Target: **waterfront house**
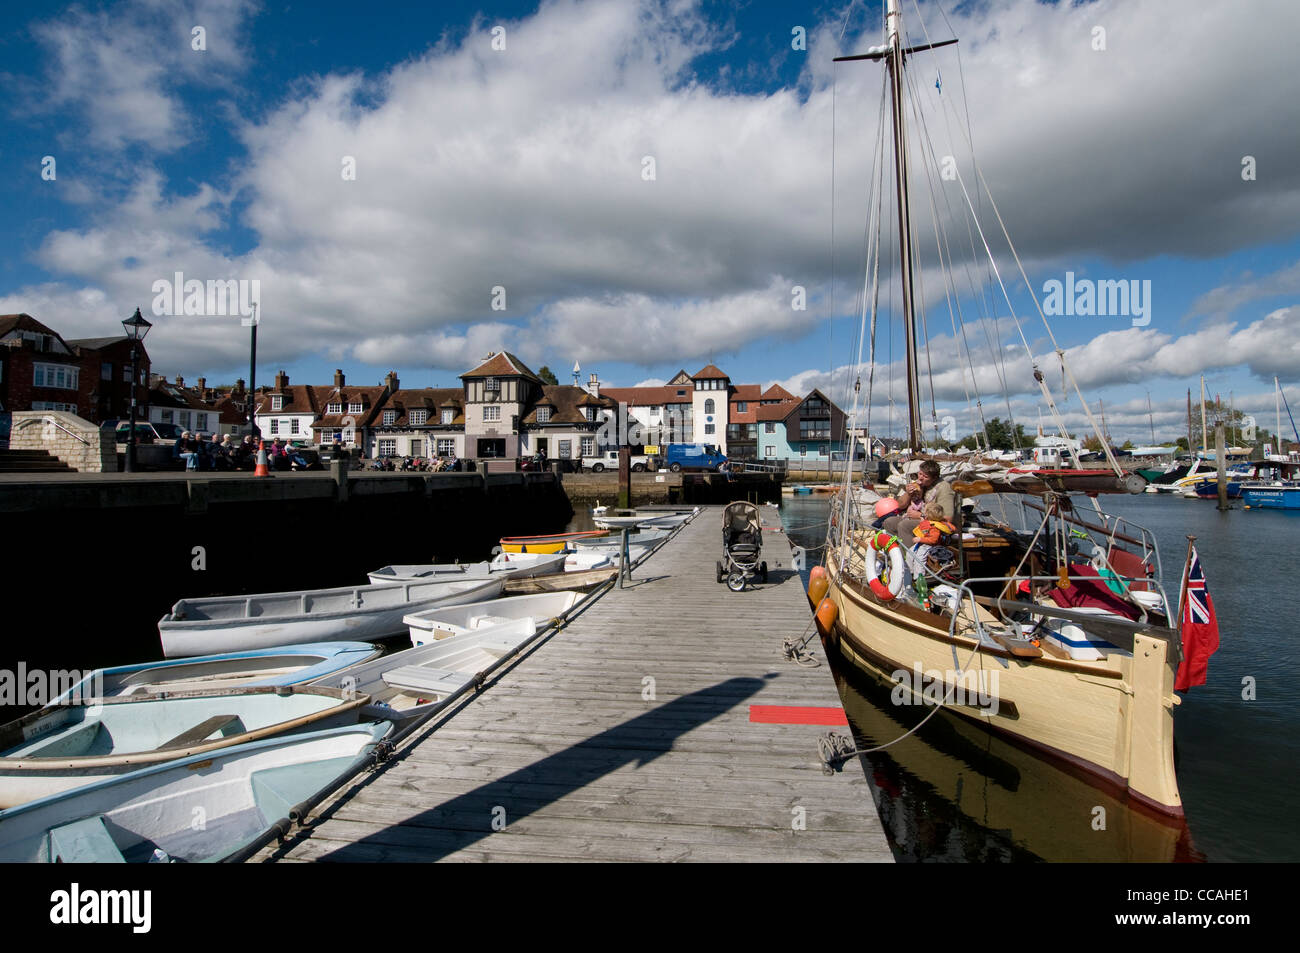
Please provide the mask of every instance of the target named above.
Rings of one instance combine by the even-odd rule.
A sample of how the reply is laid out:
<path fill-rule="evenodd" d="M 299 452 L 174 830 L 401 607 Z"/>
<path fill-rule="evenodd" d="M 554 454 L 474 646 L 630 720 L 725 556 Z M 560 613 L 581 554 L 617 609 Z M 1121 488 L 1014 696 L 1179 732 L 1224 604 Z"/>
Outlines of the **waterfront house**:
<path fill-rule="evenodd" d="M 757 438 L 760 460 L 764 462 L 784 461 L 797 466 L 802 463 L 824 466 L 833 453 L 845 451 L 847 445 L 844 413 L 819 390 L 813 389 L 801 401 L 785 401 L 760 404 L 757 411 L 758 429 Z"/>

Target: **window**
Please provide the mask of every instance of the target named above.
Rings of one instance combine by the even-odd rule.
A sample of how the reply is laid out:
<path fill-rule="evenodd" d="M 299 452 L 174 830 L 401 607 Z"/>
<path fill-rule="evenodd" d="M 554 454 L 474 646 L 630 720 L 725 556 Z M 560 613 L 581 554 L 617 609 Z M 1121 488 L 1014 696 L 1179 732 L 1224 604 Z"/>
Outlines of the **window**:
<path fill-rule="evenodd" d="M 165 423 L 174 423 L 174 412 L 171 410 L 162 410 L 160 413 L 160 422 Z"/>
<path fill-rule="evenodd" d="M 559 450 L 558 455 L 560 459 L 571 459 L 571 440 L 560 440 L 558 443 Z"/>
<path fill-rule="evenodd" d="M 77 414 L 77 406 L 73 404 L 54 402 L 37 401 L 32 403 L 32 410 L 38 410 L 59 411 L 73 414 Z"/>
<path fill-rule="evenodd" d="M 437 440 L 437 454 L 440 456 L 454 456 L 455 441 L 451 438 L 441 438 Z"/>
<path fill-rule="evenodd" d="M 342 412 L 342 402 L 332 402 L 327 404 L 327 414 L 332 415 L 340 415 Z"/>
<path fill-rule="evenodd" d="M 409 442 L 409 455 L 415 457 L 419 457 L 423 455 L 423 441 L 420 439 L 411 439 Z"/>
<path fill-rule="evenodd" d="M 818 452 L 820 456 L 826 456 L 828 452 L 827 444 L 820 444 Z"/>
<path fill-rule="evenodd" d="M 62 365 L 34 364 L 34 386 L 76 390 L 78 386 L 78 368 Z"/>
<path fill-rule="evenodd" d="M 132 382 L 132 376 L 130 367 L 124 365 L 122 372 L 122 381 L 128 384 Z"/>
<path fill-rule="evenodd" d="M 453 423 L 455 414 L 455 411 L 451 409 L 444 409 L 441 413 L 441 422 L 445 425 L 449 425 Z"/>
<path fill-rule="evenodd" d="M 489 377 L 484 380 L 484 388 L 487 393 L 499 393 L 500 389 L 500 381 L 496 378 Z"/>
<path fill-rule="evenodd" d="M 208 414 L 196 414 L 196 430 L 205 431 L 208 429 Z"/>
<path fill-rule="evenodd" d="M 704 413 L 707 415 L 711 415 L 715 413 L 715 404 L 714 400 L 710 398 L 705 401 L 704 408 Z"/>
<path fill-rule="evenodd" d="M 289 420 L 290 428 L 290 434 L 295 435 L 299 434 L 300 422 L 299 418 L 294 417 Z"/>
<path fill-rule="evenodd" d="M 581 456 L 586 457 L 593 456 L 595 452 L 595 437 L 582 437 L 580 442 L 581 450 Z"/>
<path fill-rule="evenodd" d="M 546 423 L 550 421 L 551 417 L 551 408 L 548 406 L 539 406 L 536 411 L 536 418 L 538 423 Z"/>
<path fill-rule="evenodd" d="M 775 447 L 770 445 L 765 447 L 765 456 L 770 457 L 775 457 Z"/>
<path fill-rule="evenodd" d="M 765 433 L 770 434 L 774 434 L 776 429 L 776 422 L 765 422 Z"/>
<path fill-rule="evenodd" d="M 589 422 L 593 422 L 597 419 L 596 414 L 596 408 L 593 406 L 588 406 L 584 408 L 584 415 Z"/>
<path fill-rule="evenodd" d="M 409 415 L 409 421 L 412 426 L 424 426 L 427 422 L 428 414 L 428 410 L 412 410 Z"/>
<path fill-rule="evenodd" d="M 395 426 L 397 414 L 395 410 L 384 410 L 382 417 L 382 425 L 388 427 Z"/>
<path fill-rule="evenodd" d="M 279 431 L 279 424 L 280 422 L 278 418 L 272 418 L 270 421 L 270 435 L 278 435 Z"/>
<path fill-rule="evenodd" d="M 272 396 L 272 403 L 271 407 L 272 411 L 281 411 L 283 408 L 283 396 Z"/>
<path fill-rule="evenodd" d="M 318 435 L 317 440 L 320 446 L 324 446 L 332 443 L 335 435 L 339 431 L 329 428 L 322 428 L 317 431 Z"/>
<path fill-rule="evenodd" d="M 500 421 L 501 417 L 501 408 L 498 404 L 497 406 L 487 406 L 483 407 L 483 421 Z"/>
<path fill-rule="evenodd" d="M 739 401 L 737 404 L 737 413 L 747 413 L 748 409 L 748 402 L 744 401 Z"/>
<path fill-rule="evenodd" d="M 686 395 L 686 391 L 684 390 L 680 390 L 680 389 L 676 391 L 676 396 L 681 397 L 685 396 Z"/>
<path fill-rule="evenodd" d="M 388 438 L 378 440 L 378 451 L 377 456 L 381 457 L 396 456 L 397 450 L 397 442 L 395 438 Z"/>
<path fill-rule="evenodd" d="M 353 414 L 359 414 L 363 412 L 363 407 L 362 403 L 358 401 L 348 403 L 348 413 Z"/>
<path fill-rule="evenodd" d="M 179 414 L 179 423 L 182 429 L 190 429 L 191 423 L 191 412 L 187 411 L 181 411 Z"/>
<path fill-rule="evenodd" d="M 830 439 L 830 423 L 828 419 L 800 419 L 800 438 L 807 441 L 826 440 Z"/>
<path fill-rule="evenodd" d="M 806 456 L 807 452 L 807 445 L 801 442 L 800 447 L 800 456 Z"/>
<path fill-rule="evenodd" d="M 706 424 L 704 431 L 705 435 L 712 435 L 716 433 L 716 429 L 714 424 Z"/>
<path fill-rule="evenodd" d="M 101 380 L 110 381 L 112 380 L 112 363 L 103 363 L 101 366 Z"/>

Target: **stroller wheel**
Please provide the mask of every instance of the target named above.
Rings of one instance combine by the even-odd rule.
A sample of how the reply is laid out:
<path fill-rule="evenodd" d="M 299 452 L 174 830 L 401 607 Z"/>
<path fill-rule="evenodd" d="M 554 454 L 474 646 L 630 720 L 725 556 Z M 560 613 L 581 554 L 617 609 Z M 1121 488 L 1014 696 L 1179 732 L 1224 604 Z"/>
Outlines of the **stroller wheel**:
<path fill-rule="evenodd" d="M 727 579 L 728 588 L 732 591 L 739 592 L 744 590 L 746 583 L 746 577 L 745 573 L 739 570 L 732 571 Z"/>
<path fill-rule="evenodd" d="M 722 564 L 719 560 L 716 564 L 716 582 L 720 584 L 723 580 L 723 569 Z"/>

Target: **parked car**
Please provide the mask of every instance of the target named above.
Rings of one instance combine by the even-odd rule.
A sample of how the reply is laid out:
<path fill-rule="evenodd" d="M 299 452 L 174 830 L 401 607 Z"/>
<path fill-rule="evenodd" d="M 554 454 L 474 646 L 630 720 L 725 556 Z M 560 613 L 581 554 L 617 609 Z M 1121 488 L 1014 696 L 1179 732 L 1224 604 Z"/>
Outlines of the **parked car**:
<path fill-rule="evenodd" d="M 619 464 L 619 450 L 606 450 L 599 454 L 588 456 L 584 456 L 581 460 L 581 469 L 598 473 L 608 469 L 617 471 Z M 652 469 L 654 464 L 654 458 L 643 455 L 632 455 L 630 465 L 633 472 L 643 472 L 648 469 Z"/>
<path fill-rule="evenodd" d="M 684 470 L 700 470 L 717 471 L 722 464 L 727 462 L 727 457 L 721 453 L 716 445 L 708 444 L 671 444 L 667 447 L 665 461 L 672 472 L 680 472 Z"/>

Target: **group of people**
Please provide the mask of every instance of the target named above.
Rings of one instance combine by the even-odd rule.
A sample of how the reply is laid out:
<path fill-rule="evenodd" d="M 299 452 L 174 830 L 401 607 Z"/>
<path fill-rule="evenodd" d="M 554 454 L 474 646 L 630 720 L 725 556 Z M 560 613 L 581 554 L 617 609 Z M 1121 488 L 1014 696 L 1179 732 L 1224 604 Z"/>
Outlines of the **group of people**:
<path fill-rule="evenodd" d="M 373 470 L 396 471 L 413 471 L 430 472 L 457 471 L 461 469 L 461 464 L 454 454 L 449 458 L 440 457 L 434 458 L 423 458 L 406 456 L 399 461 L 389 458 L 377 458 L 370 464 L 369 469 Z"/>
<path fill-rule="evenodd" d="M 237 444 L 229 434 L 222 436 L 213 434 L 210 440 L 203 440 L 200 435 L 185 430 L 173 445 L 173 458 L 184 461 L 187 470 L 210 470 L 221 471 L 254 470 L 260 444 L 248 434 Z M 267 448 L 268 465 L 274 470 L 297 470 L 310 468 L 312 464 L 298 449 L 287 445 L 283 440 L 276 438 Z"/>

